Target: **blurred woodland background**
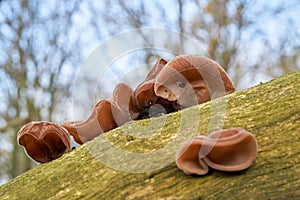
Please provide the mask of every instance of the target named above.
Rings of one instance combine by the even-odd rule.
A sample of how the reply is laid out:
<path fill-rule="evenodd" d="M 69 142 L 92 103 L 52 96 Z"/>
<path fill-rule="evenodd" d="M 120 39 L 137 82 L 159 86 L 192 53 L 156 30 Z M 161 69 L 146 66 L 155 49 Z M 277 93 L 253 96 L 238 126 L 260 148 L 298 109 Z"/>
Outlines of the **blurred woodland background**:
<path fill-rule="evenodd" d="M 111 37 L 123 31 L 148 27 L 159 27 L 177 31 L 194 39 L 200 44 L 211 58 L 223 66 L 233 80 L 238 89 L 244 89 L 286 73 L 300 69 L 300 26 L 299 15 L 300 5 L 298 0 L 285 1 L 281 0 L 177 0 L 153 1 L 105 0 L 101 1 L 59 0 L 48 1 L 30 0 L 0 0 L 0 185 L 23 172 L 38 165 L 26 156 L 23 149 L 17 145 L 16 136 L 19 129 L 25 124 L 31 121 L 54 121 L 60 123 L 70 118 L 70 114 L 66 112 L 66 107 L 72 106 L 72 88 L 77 71 L 91 52 L 101 43 Z M 146 50 L 138 59 L 147 64 L 151 60 L 160 56 L 154 51 Z M 168 44 L 168 49 L 173 48 L 175 52 L 179 52 L 185 41 L 183 40 L 178 44 Z"/>

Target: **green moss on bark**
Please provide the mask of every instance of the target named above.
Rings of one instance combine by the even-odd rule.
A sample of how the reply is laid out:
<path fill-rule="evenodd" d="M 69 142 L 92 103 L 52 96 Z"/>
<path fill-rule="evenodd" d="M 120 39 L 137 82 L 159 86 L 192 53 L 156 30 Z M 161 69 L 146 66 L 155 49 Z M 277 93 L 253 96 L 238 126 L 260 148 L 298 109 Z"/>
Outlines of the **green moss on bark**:
<path fill-rule="evenodd" d="M 1 199 L 104 199 L 138 199 L 142 198 L 193 199 L 279 199 L 300 197 L 300 70 L 252 88 L 229 95 L 223 98 L 161 117 L 128 123 L 66 154 L 53 162 L 41 165 L 19 176 L 8 183 L 0 187 L 0 193 Z M 241 127 L 253 133 L 257 138 L 259 150 L 255 163 L 247 170 L 235 173 L 226 173 L 210 170 L 209 175 L 198 177 L 184 175 L 176 166 L 174 162 L 174 154 L 179 145 L 187 138 L 197 135 L 206 135 L 210 132 L 219 128 L 232 128 Z M 145 156 L 135 160 L 131 160 L 132 153 Z M 118 169 L 125 169 L 128 168 L 127 172 Z M 130 171 L 139 172 L 143 173 L 130 173 Z M 113 168 L 107 166 L 118 166 Z"/>

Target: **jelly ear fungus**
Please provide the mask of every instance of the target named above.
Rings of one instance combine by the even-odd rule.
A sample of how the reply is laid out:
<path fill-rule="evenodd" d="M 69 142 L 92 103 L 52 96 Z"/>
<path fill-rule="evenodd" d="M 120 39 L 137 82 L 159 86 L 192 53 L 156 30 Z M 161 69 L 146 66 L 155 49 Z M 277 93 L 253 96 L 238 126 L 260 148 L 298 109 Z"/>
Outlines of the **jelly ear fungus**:
<path fill-rule="evenodd" d="M 196 55 L 180 55 L 182 56 L 177 56 L 168 62 L 158 75 L 155 82 L 154 90 L 156 95 L 173 102 L 179 107 L 183 108 L 202 103 L 225 95 L 234 92 L 235 89 L 229 77 L 220 65 L 210 59 Z"/>
<path fill-rule="evenodd" d="M 207 137 L 201 136 L 195 137 L 183 143 L 177 152 L 176 157 L 176 163 L 179 169 L 183 171 L 187 174 L 192 174 L 203 175 L 208 172 L 208 167 L 210 167 L 217 170 L 230 172 L 235 171 L 240 171 L 246 169 L 251 166 L 255 159 L 257 155 L 257 142 L 253 134 L 244 130 L 240 128 L 234 128 L 218 131 L 213 133 Z"/>
<path fill-rule="evenodd" d="M 103 133 L 118 127 L 118 126 L 116 121 L 125 121 L 124 119 L 120 119 L 124 116 L 123 115 L 122 111 L 112 102 L 107 100 L 101 100 L 95 105 L 93 110 L 92 113 L 88 119 L 82 122 L 68 122 L 61 125 L 71 134 L 71 135 L 80 137 L 80 143 L 84 143 L 93 139 Z M 117 120 L 113 117 L 115 116 L 119 116 Z"/>
<path fill-rule="evenodd" d="M 167 100 L 156 95 L 154 91 L 154 86 L 156 79 L 156 78 L 167 63 L 167 61 L 161 58 L 155 63 L 155 64 L 148 74 L 147 75 L 145 79 L 135 90 L 133 94 L 132 102 L 130 104 L 130 110 L 134 119 L 140 119 L 149 118 L 150 116 L 149 110 L 151 106 L 152 112 L 153 110 L 152 116 L 158 115 L 162 113 L 167 113 L 174 112 L 173 103 Z"/>
<path fill-rule="evenodd" d="M 17 140 L 20 146 L 24 146 L 27 154 L 34 160 L 41 163 L 45 163 L 55 159 L 61 156 L 65 152 L 70 150 L 70 140 L 69 135 L 66 129 L 65 129 L 59 124 L 54 123 L 50 122 L 30 122 L 22 127 L 18 133 Z"/>

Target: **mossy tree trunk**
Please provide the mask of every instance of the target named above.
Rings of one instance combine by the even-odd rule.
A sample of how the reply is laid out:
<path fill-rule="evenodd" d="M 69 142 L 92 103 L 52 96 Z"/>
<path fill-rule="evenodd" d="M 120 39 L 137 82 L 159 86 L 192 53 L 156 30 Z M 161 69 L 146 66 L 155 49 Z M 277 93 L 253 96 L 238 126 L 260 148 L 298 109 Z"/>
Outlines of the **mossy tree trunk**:
<path fill-rule="evenodd" d="M 130 122 L 121 127 L 109 132 L 49 163 L 41 165 L 19 176 L 0 188 L 1 199 L 137 199 L 143 198 L 152 199 L 160 198 L 175 199 L 288 199 L 300 197 L 300 71 L 299 71 L 246 90 L 238 92 L 210 102 L 157 118 Z M 253 133 L 257 139 L 259 149 L 257 159 L 249 169 L 236 173 L 226 173 L 213 170 L 206 176 L 188 176 L 178 170 L 174 162 L 174 155 L 178 147 L 184 140 L 196 135 L 205 135 L 214 130 L 234 127 L 241 127 Z"/>

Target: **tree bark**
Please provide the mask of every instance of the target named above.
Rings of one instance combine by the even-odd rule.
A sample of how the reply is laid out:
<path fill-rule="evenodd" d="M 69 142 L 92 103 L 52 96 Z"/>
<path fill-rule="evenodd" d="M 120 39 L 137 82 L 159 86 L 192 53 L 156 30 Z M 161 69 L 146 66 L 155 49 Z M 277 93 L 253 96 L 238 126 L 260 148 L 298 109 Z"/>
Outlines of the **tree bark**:
<path fill-rule="evenodd" d="M 138 121 L 132 121 L 93 140 L 64 155 L 55 161 L 41 165 L 17 177 L 8 183 L 0 187 L 0 193 L 1 199 L 137 199 L 145 198 L 150 199 L 292 199 L 300 196 L 300 75 L 299 71 L 259 85 L 204 104 L 185 109 L 179 112 L 154 118 Z M 252 166 L 246 170 L 234 173 L 226 173 L 210 169 L 209 175 L 201 176 L 187 176 L 176 167 L 174 160 L 176 150 L 184 140 L 196 135 L 205 135 L 212 131 L 221 128 L 225 128 L 241 127 L 254 134 L 258 142 L 258 155 Z"/>

